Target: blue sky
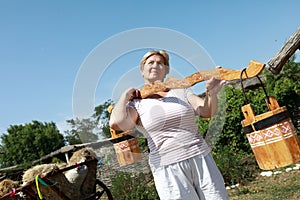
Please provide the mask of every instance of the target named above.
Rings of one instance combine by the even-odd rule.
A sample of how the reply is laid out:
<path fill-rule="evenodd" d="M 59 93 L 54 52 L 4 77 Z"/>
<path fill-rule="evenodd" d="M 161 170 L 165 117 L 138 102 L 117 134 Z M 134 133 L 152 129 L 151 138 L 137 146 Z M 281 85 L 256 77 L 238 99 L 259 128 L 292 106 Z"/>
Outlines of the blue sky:
<path fill-rule="evenodd" d="M 45 122 L 55 122 L 60 130 L 64 130 L 66 126 L 65 120 L 73 118 L 74 86 L 80 75 L 80 71 L 93 53 L 107 41 L 113 39 L 120 34 L 128 31 L 150 27 L 165 29 L 185 35 L 203 48 L 214 64 L 227 68 L 240 69 L 245 68 L 251 59 L 266 63 L 277 53 L 285 42 L 298 28 L 300 24 L 299 0 L 262 0 L 194 1 L 140 1 L 136 0 L 120 1 L 96 1 L 54 0 L 50 1 L 34 0 L 21 1 L 13 0 L 0 0 L 0 7 L 0 95 L 1 99 L 0 110 L 0 134 L 5 133 L 8 126 L 29 123 L 33 120 Z M 132 69 L 137 69 L 141 57 L 146 49 L 134 49 L 112 60 L 109 66 L 100 66 L 106 68 L 97 80 L 97 84 L 92 102 L 96 106 L 110 98 L 118 96 L 121 87 L 140 86 L 139 78 Z M 188 75 L 193 72 L 193 66 L 179 55 L 171 53 L 171 66 L 174 70 L 173 74 L 180 76 Z M 118 52 L 119 46 L 109 46 L 107 51 Z M 181 48 L 180 38 L 172 44 Z M 97 55 L 100 64 L 105 55 Z M 202 87 L 198 86 L 195 91 L 201 92 Z M 129 45 L 137 41 L 127 41 Z M 84 77 L 87 82 L 90 77 Z M 204 70 L 207 66 L 201 66 Z"/>

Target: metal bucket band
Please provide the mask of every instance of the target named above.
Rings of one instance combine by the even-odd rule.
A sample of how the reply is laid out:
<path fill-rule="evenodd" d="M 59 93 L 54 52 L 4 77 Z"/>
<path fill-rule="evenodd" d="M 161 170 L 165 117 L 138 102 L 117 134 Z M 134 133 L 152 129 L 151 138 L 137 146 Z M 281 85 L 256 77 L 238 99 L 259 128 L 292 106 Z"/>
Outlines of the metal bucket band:
<path fill-rule="evenodd" d="M 243 127 L 244 131 L 245 135 L 246 134 L 256 131 L 264 129 L 278 123 L 283 120 L 290 118 L 289 112 L 286 109 L 286 111 L 278 113 L 269 117 L 253 123 L 254 124 Z M 252 125 L 255 129 L 254 131 L 252 127 Z"/>

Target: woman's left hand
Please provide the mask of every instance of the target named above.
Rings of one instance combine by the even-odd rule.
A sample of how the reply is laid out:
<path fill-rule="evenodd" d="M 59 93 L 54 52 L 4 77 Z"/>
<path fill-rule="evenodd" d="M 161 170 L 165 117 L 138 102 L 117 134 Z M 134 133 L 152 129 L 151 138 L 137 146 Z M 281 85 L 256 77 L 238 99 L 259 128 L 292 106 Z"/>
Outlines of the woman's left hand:
<path fill-rule="evenodd" d="M 206 89 L 209 93 L 211 95 L 217 95 L 220 91 L 222 88 L 222 86 L 226 84 L 226 80 L 220 80 L 213 78 L 209 79 L 206 83 Z M 221 66 L 217 66 L 216 68 L 221 68 Z"/>

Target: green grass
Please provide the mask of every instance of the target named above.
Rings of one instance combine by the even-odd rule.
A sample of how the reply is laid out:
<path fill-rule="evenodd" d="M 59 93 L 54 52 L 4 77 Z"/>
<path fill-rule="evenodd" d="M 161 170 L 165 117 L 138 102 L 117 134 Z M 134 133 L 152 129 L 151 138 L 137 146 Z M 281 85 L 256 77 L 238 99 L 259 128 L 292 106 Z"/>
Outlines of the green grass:
<path fill-rule="evenodd" d="M 279 174 L 273 175 L 269 177 L 258 176 L 255 181 L 250 182 L 245 185 L 237 187 L 233 189 L 228 190 L 230 200 L 300 200 L 300 170 L 294 170 L 289 172 L 283 172 Z"/>

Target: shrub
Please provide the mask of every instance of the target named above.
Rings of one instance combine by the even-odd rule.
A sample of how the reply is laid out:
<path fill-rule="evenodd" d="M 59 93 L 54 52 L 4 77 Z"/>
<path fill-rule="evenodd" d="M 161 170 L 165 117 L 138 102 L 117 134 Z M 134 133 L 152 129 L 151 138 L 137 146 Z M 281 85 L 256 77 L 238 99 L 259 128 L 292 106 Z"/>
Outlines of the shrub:
<path fill-rule="evenodd" d="M 153 177 L 151 173 L 141 173 L 135 174 L 126 172 L 118 171 L 112 180 L 112 185 L 110 189 L 113 195 L 116 200 L 154 200 L 159 199 L 153 180 Z"/>
<path fill-rule="evenodd" d="M 230 147 L 226 146 L 223 147 L 216 152 L 213 152 L 213 156 L 217 165 L 219 168 L 224 178 L 225 184 L 228 185 L 234 185 L 238 183 L 241 184 L 254 180 L 254 179 L 259 171 L 254 155 L 240 151 L 235 152 L 230 150 Z"/>

